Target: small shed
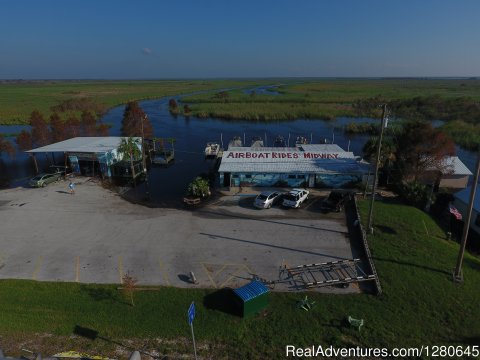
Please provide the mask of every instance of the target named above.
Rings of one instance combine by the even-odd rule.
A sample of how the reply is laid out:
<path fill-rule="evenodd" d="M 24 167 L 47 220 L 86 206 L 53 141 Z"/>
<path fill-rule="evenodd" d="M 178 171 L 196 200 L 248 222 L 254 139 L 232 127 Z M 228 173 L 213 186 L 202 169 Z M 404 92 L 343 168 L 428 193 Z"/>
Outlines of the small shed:
<path fill-rule="evenodd" d="M 262 283 L 256 280 L 253 280 L 248 284 L 242 287 L 233 290 L 235 297 L 235 301 L 237 305 L 240 310 L 242 317 L 247 317 L 256 313 L 258 313 L 268 306 L 268 299 L 269 289 Z"/>

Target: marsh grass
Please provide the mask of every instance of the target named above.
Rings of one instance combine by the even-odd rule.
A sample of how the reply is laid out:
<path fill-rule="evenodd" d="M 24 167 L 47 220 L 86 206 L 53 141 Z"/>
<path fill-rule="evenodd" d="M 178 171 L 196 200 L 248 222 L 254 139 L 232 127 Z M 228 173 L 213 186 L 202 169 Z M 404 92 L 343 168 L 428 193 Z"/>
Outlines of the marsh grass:
<path fill-rule="evenodd" d="M 30 113 L 37 108 L 47 119 L 51 113 L 51 106 L 57 106 L 66 100 L 77 99 L 90 99 L 109 108 L 134 100 L 151 99 L 193 92 L 220 88 L 258 86 L 267 82 L 260 80 L 222 80 L 140 81 L 40 81 L 9 83 L 0 83 L 0 124 L 27 124 Z M 79 112 L 72 112 L 78 116 Z"/>

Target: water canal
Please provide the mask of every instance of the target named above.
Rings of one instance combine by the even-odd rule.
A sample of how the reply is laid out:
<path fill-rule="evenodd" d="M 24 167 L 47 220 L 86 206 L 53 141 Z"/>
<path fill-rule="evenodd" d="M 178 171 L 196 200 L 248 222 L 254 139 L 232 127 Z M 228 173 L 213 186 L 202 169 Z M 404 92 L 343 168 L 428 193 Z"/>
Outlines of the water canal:
<path fill-rule="evenodd" d="M 355 155 L 362 155 L 362 147 L 369 137 L 368 135 L 347 135 L 341 130 L 342 126 L 352 121 L 365 122 L 379 121 L 367 118 L 339 118 L 335 120 L 305 119 L 262 122 L 214 119 L 212 118 L 200 119 L 192 117 L 172 116 L 168 109 L 168 98 L 140 101 L 140 105 L 148 116 L 152 123 L 156 137 L 175 138 L 175 163 L 169 167 L 152 167 L 149 173 L 150 193 L 153 203 L 162 206 L 178 205 L 182 198 L 190 181 L 197 175 L 208 172 L 214 167 L 215 161 L 204 159 L 204 150 L 206 142 L 223 142 L 224 148 L 234 136 L 240 136 L 249 145 L 253 137 L 262 137 L 266 146 L 272 146 L 276 135 L 281 135 L 287 140 L 290 136 L 290 144 L 293 145 L 297 136 L 303 136 L 315 143 L 332 142 L 347 150 L 353 151 Z M 4 156 L 0 160 L 0 168 L 2 172 L 2 177 L 10 178 L 10 186 L 19 186 L 25 185 L 27 179 L 33 176 L 34 171 L 32 162 L 26 154 L 18 152 L 14 159 L 9 159 Z M 102 122 L 113 125 L 108 133 L 112 136 L 120 136 L 121 121 L 124 109 L 123 105 L 111 109 L 103 116 Z M 475 162 L 475 154 L 457 147 L 457 153 L 461 160 L 473 171 Z M 0 133 L 17 133 L 29 126 L 0 126 Z M 44 168 L 48 166 L 47 160 L 39 156 L 40 164 Z M 272 88 L 256 89 L 256 93 L 272 92 Z M 175 98 L 180 101 L 181 96 Z M 143 184 L 139 190 L 143 191 Z"/>

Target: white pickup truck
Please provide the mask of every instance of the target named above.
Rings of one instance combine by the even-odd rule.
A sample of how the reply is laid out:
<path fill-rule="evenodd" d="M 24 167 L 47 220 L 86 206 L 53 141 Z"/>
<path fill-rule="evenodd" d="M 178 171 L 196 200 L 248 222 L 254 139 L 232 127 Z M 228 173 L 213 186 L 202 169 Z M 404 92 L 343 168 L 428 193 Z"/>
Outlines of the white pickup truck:
<path fill-rule="evenodd" d="M 309 191 L 305 189 L 292 189 L 286 196 L 285 194 L 282 205 L 286 207 L 297 208 L 299 208 L 302 203 L 308 199 Z"/>

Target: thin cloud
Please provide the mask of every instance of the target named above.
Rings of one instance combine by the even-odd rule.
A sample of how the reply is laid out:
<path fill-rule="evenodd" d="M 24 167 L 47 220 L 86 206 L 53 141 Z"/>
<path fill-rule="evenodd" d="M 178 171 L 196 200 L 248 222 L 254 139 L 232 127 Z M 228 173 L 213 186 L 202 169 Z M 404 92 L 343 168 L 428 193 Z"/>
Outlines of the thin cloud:
<path fill-rule="evenodd" d="M 142 53 L 146 55 L 152 55 L 152 50 L 149 48 L 147 47 L 142 49 Z"/>

